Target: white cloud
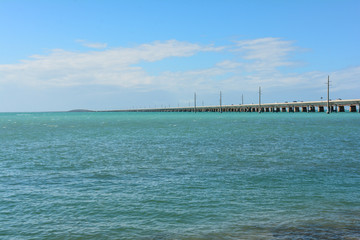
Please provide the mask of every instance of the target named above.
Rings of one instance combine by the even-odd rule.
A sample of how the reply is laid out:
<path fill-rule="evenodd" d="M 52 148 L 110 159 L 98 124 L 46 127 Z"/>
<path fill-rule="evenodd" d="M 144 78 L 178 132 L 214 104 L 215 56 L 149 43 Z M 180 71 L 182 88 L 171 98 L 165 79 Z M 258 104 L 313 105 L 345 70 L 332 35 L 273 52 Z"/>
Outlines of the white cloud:
<path fill-rule="evenodd" d="M 297 66 L 296 62 L 291 60 L 291 54 L 300 50 L 290 41 L 285 41 L 278 38 L 264 38 L 260 39 L 237 41 L 233 46 L 221 46 L 217 47 L 173 40 L 165 41 L 158 41 L 129 48 L 122 47 L 85 52 L 74 52 L 56 49 L 47 55 L 35 55 L 16 64 L 0 65 L 0 82 L 14 83 L 20 85 L 28 85 L 38 87 L 64 87 L 84 85 L 102 85 L 151 90 L 181 91 L 191 89 L 191 91 L 203 91 L 214 92 L 220 89 L 225 90 L 254 90 L 260 85 L 264 87 L 315 88 L 323 88 L 328 73 L 334 80 L 339 79 L 334 86 L 334 90 L 349 89 L 355 86 L 359 88 L 358 77 L 360 73 L 360 67 L 355 67 L 330 73 L 315 72 L 297 73 L 285 73 L 280 71 L 279 67 Z M 212 52 L 232 54 L 229 58 L 224 60 L 223 55 L 218 58 L 222 61 L 213 60 L 213 66 L 208 68 L 183 71 L 174 71 L 170 68 L 165 68 L 157 75 L 151 75 L 138 65 L 143 62 L 155 62 L 174 57 L 180 58 L 187 57 L 191 62 L 191 57 L 202 52 Z"/>
<path fill-rule="evenodd" d="M 233 50 L 242 54 L 243 59 L 248 60 L 246 67 L 247 71 L 262 71 L 271 72 L 276 71 L 276 68 L 281 67 L 288 66 L 292 66 L 296 64 L 296 62 L 288 60 L 291 53 L 299 50 L 300 49 L 294 46 L 292 41 L 285 41 L 278 38 L 263 38 L 259 39 L 238 41 L 236 43 L 236 48 Z"/>
<path fill-rule="evenodd" d="M 97 84 L 102 85 L 114 85 L 124 87 L 140 87 L 153 83 L 154 77 L 149 75 L 141 68 L 135 65 L 141 62 L 153 62 L 165 59 L 171 57 L 188 57 L 203 51 L 218 51 L 222 48 L 217 48 L 210 46 L 203 46 L 196 44 L 185 42 L 181 42 L 173 40 L 162 42 L 156 42 L 140 45 L 133 48 L 117 48 L 100 51 L 92 51 L 84 53 L 75 52 L 71 52 L 59 49 L 54 50 L 48 55 L 37 55 L 31 56 L 29 60 L 24 60 L 17 64 L 7 65 L 0 65 L 0 74 L 2 82 L 11 82 L 21 84 L 40 86 L 67 86 Z"/>
<path fill-rule="evenodd" d="M 360 66 L 354 66 L 356 67 L 351 67 L 349 68 L 336 71 L 330 73 L 330 79 L 332 87 L 331 87 L 333 91 L 349 90 L 358 89 L 360 88 Z"/>

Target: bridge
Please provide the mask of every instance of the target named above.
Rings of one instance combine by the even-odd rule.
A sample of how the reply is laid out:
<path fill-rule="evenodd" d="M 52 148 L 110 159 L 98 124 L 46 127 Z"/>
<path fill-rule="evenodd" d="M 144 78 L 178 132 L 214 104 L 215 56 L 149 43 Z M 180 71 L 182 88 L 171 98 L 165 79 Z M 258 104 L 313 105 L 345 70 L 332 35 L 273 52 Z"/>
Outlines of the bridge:
<path fill-rule="evenodd" d="M 360 99 L 352 99 L 348 100 L 341 100 L 321 101 L 295 102 L 274 103 L 252 104 L 228 105 L 224 105 L 210 106 L 198 106 L 186 107 L 150 108 L 133 109 L 123 110 L 111 110 L 118 112 L 221 112 L 288 112 L 325 112 L 329 113 L 334 112 L 343 112 L 347 111 L 352 112 L 360 112 Z"/>

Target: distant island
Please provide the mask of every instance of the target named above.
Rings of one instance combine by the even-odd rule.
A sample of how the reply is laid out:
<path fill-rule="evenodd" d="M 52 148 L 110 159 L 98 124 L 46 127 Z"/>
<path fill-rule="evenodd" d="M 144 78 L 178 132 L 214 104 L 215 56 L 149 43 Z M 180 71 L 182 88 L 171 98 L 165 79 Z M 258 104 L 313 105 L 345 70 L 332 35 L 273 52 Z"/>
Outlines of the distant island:
<path fill-rule="evenodd" d="M 69 112 L 95 112 L 93 110 L 81 109 L 76 109 L 68 111 Z"/>

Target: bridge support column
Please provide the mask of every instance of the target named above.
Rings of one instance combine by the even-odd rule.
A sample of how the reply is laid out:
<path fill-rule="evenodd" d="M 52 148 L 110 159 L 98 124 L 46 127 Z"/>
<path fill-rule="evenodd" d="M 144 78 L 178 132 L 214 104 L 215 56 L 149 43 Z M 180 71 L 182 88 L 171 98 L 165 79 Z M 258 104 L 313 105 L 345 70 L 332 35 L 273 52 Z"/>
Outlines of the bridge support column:
<path fill-rule="evenodd" d="M 293 107 L 289 107 L 288 110 L 288 112 L 294 112 L 294 108 Z"/>
<path fill-rule="evenodd" d="M 304 107 L 301 107 L 302 112 L 308 112 L 308 108 L 303 106 Z"/>
<path fill-rule="evenodd" d="M 300 107 L 295 106 L 294 109 L 295 112 L 300 112 Z"/>
<path fill-rule="evenodd" d="M 318 112 L 324 112 L 324 106 L 318 106 Z"/>
<path fill-rule="evenodd" d="M 349 111 L 352 112 L 357 112 L 356 105 L 350 105 L 350 107 Z"/>
<path fill-rule="evenodd" d="M 266 107 L 268 108 L 265 108 L 265 112 L 270 112 L 270 108 Z"/>
<path fill-rule="evenodd" d="M 338 112 L 345 112 L 345 107 L 343 106 L 338 106 Z"/>
<path fill-rule="evenodd" d="M 282 107 L 281 110 L 283 112 L 287 112 L 287 108 L 286 107 Z"/>

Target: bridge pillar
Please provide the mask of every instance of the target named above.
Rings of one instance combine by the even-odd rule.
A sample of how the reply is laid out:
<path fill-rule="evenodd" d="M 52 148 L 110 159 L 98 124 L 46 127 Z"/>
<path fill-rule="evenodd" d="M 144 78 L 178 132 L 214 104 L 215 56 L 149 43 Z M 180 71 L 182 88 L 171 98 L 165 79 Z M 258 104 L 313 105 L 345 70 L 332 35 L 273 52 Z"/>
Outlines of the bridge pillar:
<path fill-rule="evenodd" d="M 331 110 L 330 108 L 331 112 L 337 112 L 337 106 L 331 106 Z"/>
<path fill-rule="evenodd" d="M 318 106 L 318 112 L 324 112 L 324 106 Z"/>
<path fill-rule="evenodd" d="M 350 105 L 350 107 L 349 111 L 352 112 L 357 112 L 356 105 Z"/>
<path fill-rule="evenodd" d="M 315 112 L 315 106 L 309 106 L 309 111 L 307 112 Z"/>
<path fill-rule="evenodd" d="M 300 112 L 300 107 L 295 106 L 294 109 L 295 112 Z"/>
<path fill-rule="evenodd" d="M 282 107 L 281 110 L 283 112 L 287 112 L 287 108 L 286 107 Z"/>
<path fill-rule="evenodd" d="M 338 112 L 345 112 L 345 107 L 343 106 L 338 106 Z"/>
<path fill-rule="evenodd" d="M 294 108 L 293 107 L 289 107 L 288 110 L 288 112 L 294 112 Z"/>
<path fill-rule="evenodd" d="M 308 112 L 308 108 L 306 106 L 304 107 L 305 106 L 301 107 L 302 112 Z"/>
<path fill-rule="evenodd" d="M 270 112 L 270 108 L 266 107 L 268 108 L 265 108 L 265 112 Z"/>

